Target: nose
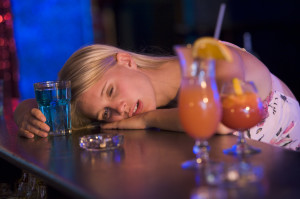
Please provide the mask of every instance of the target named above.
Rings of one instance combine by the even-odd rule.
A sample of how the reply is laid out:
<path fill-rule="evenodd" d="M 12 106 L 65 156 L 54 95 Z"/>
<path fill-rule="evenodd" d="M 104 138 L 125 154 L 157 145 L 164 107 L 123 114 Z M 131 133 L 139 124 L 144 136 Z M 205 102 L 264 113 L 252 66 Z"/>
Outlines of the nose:
<path fill-rule="evenodd" d="M 125 113 L 128 113 L 129 112 L 127 104 L 125 101 L 121 101 L 117 106 L 117 110 L 121 116 L 122 115 Z"/>

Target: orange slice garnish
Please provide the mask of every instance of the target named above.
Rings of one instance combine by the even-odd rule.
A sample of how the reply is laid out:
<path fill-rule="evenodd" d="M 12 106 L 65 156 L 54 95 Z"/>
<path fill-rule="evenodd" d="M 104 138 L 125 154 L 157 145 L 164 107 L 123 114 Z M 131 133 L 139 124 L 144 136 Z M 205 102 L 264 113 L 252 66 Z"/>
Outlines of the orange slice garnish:
<path fill-rule="evenodd" d="M 233 88 L 236 94 L 238 95 L 242 95 L 243 93 L 243 92 L 240 80 L 237 78 L 233 78 L 232 82 L 233 84 Z"/>
<path fill-rule="evenodd" d="M 194 59 L 195 58 L 215 59 L 225 60 L 231 62 L 233 58 L 232 59 L 232 55 L 228 47 L 224 44 L 218 40 L 212 37 L 201 37 L 194 42 L 193 47 L 193 51 L 192 51 Z"/>

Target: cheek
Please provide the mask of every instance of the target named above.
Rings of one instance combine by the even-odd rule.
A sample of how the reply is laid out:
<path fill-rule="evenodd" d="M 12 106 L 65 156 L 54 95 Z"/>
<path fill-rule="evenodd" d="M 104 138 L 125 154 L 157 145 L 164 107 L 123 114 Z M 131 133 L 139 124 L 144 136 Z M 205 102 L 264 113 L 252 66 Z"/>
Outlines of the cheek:
<path fill-rule="evenodd" d="M 130 102 L 135 103 L 138 99 L 143 101 L 144 105 L 144 111 L 156 110 L 156 100 L 154 90 L 150 81 L 146 77 L 139 75 L 133 77 L 131 76 L 130 76 L 124 79 L 122 79 L 118 85 L 119 89 L 119 96 L 122 96 L 123 99 L 127 99 L 129 103 Z"/>
<path fill-rule="evenodd" d="M 137 85 L 141 84 L 133 79 L 130 80 L 130 81 L 123 79 L 118 85 L 118 95 L 122 96 L 122 97 L 127 99 L 130 98 L 135 98 L 141 94 L 141 90 L 140 86 Z"/>

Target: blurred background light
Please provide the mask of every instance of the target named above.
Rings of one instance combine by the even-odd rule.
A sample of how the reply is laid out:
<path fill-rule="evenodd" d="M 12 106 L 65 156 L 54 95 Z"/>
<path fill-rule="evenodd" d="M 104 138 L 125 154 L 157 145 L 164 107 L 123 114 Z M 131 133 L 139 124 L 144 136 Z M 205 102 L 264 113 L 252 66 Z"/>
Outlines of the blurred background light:
<path fill-rule="evenodd" d="M 84 45 L 93 43 L 93 35 L 91 9 L 90 1 L 86 0 L 25 0 L 11 0 L 12 13 L 13 13 L 14 32 L 18 58 L 20 75 L 19 86 L 21 99 L 34 98 L 33 85 L 34 82 L 51 80 L 56 80 L 59 71 L 69 56 L 76 50 Z"/>

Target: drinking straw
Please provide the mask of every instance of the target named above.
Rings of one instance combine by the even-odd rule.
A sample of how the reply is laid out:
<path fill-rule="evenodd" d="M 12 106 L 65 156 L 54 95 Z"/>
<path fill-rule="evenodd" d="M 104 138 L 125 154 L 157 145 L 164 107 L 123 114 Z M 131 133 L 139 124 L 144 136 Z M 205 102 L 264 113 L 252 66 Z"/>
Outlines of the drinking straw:
<path fill-rule="evenodd" d="M 217 22 L 215 29 L 214 36 L 215 39 L 219 39 L 220 33 L 221 28 L 222 24 L 225 11 L 226 5 L 225 3 L 222 3 L 220 6 L 218 17 Z"/>

